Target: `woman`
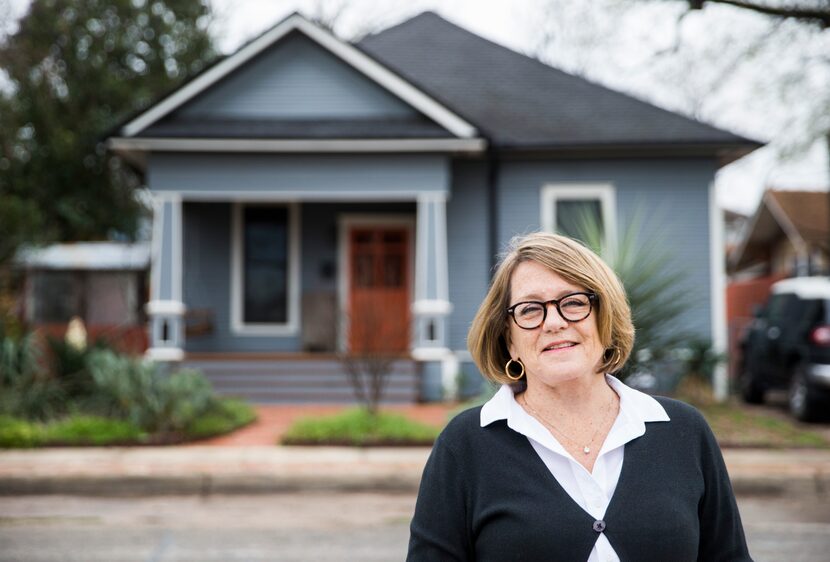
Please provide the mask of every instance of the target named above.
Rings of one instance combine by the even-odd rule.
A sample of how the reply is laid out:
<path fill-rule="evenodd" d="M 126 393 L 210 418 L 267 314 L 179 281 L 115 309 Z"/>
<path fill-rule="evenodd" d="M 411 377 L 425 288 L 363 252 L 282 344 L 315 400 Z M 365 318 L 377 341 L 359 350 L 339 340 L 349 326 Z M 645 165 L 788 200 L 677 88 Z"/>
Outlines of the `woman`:
<path fill-rule="evenodd" d="M 621 370 L 631 351 L 635 334 L 625 293 L 616 275 L 598 256 L 573 239 L 539 232 L 516 240 L 495 273 L 492 285 L 473 322 L 467 344 L 482 374 L 503 386 L 487 404 L 458 415 L 438 437 L 424 472 L 411 529 L 408 561 L 474 560 L 487 561 L 735 561 L 751 560 L 723 459 L 709 427 L 698 412 L 686 404 L 666 398 L 653 398 L 628 387 L 609 374 Z"/>

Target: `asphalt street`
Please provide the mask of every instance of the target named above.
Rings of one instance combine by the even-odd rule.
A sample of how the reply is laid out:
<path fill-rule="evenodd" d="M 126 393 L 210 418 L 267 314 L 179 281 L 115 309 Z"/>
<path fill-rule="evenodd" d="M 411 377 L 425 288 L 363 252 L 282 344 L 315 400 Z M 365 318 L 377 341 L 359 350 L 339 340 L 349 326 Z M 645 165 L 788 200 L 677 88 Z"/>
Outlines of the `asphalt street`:
<path fill-rule="evenodd" d="M 57 496 L 24 496 L 0 498 L 0 562 L 87 562 L 308 561 L 396 561 L 405 558 L 409 521 L 416 497 L 411 493 L 325 493 L 319 492 L 248 496 L 205 496 L 125 498 Z M 830 546 L 830 504 L 825 496 L 739 496 L 739 501 L 753 557 L 758 562 L 826 562 Z"/>

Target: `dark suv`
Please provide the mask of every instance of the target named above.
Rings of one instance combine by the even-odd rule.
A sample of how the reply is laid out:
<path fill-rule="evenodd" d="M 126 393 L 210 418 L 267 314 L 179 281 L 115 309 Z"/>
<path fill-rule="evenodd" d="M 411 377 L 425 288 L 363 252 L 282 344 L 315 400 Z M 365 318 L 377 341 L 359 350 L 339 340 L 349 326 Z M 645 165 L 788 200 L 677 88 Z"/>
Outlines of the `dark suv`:
<path fill-rule="evenodd" d="M 803 277 L 783 280 L 772 285 L 770 298 L 766 306 L 756 317 L 745 333 L 741 343 L 743 355 L 740 383 L 742 397 L 749 403 L 761 403 L 768 389 L 788 389 L 790 411 L 798 420 L 809 421 L 826 417 L 830 409 L 830 279 L 823 277 Z"/>

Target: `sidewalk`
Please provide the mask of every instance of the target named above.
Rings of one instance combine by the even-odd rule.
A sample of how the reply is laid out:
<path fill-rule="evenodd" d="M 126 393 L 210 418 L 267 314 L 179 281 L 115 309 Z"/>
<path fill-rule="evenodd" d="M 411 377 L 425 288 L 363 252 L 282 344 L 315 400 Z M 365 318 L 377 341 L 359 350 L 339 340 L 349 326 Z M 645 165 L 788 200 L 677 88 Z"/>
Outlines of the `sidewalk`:
<path fill-rule="evenodd" d="M 192 445 L 167 447 L 96 448 L 64 448 L 0 451 L 0 495 L 50 494 L 112 495 L 211 494 L 271 493 L 289 491 L 379 491 L 414 492 L 430 450 L 425 447 L 399 448 L 289 447 L 273 445 L 281 432 L 296 416 L 338 411 L 339 407 L 273 407 L 260 407 L 260 421 L 234 434 Z M 830 450 L 789 450 L 727 449 L 723 452 L 737 494 L 830 495 Z M 452 407 L 445 405 L 399 407 L 401 411 L 425 422 L 441 425 Z"/>

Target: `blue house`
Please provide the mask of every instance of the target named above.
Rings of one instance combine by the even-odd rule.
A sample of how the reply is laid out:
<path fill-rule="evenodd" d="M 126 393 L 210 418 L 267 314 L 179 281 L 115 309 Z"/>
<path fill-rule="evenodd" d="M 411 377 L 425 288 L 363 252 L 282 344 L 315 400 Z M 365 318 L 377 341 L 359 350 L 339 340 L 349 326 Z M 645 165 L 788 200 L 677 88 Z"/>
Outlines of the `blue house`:
<path fill-rule="evenodd" d="M 155 200 L 151 299 L 147 306 L 151 327 L 149 357 L 163 361 L 181 361 L 205 369 L 216 384 L 259 400 L 327 400 L 345 377 L 333 357 L 373 338 L 400 352 L 401 387 L 390 387 L 390 397 L 405 400 L 435 400 L 460 371 L 477 378 L 465 344 L 467 328 L 487 288 L 495 257 L 513 235 L 539 229 L 564 229 L 574 209 L 587 209 L 602 220 L 607 236 L 613 236 L 638 205 L 670 211 L 672 221 L 666 239 L 689 272 L 688 284 L 700 297 L 700 304 L 681 321 L 704 337 L 725 342 L 721 235 L 712 184 L 717 168 L 759 147 L 757 143 L 661 109 L 555 69 L 486 40 L 428 12 L 351 45 L 296 14 L 289 17 L 124 124 L 109 141 L 110 148 L 142 171 Z M 323 371 L 328 373 L 316 391 L 311 381 Z M 278 383 L 290 375 L 293 387 Z"/>

